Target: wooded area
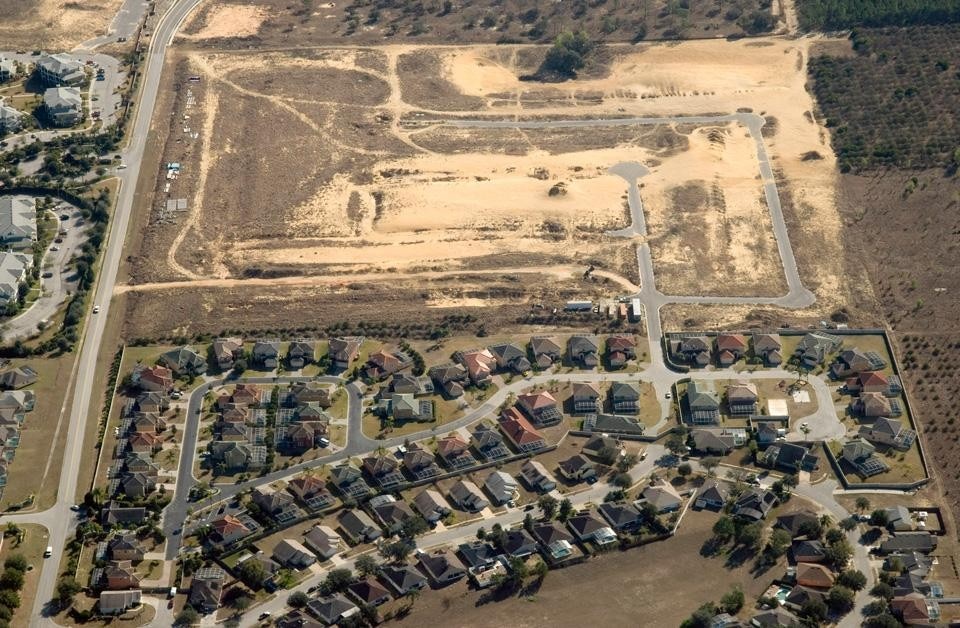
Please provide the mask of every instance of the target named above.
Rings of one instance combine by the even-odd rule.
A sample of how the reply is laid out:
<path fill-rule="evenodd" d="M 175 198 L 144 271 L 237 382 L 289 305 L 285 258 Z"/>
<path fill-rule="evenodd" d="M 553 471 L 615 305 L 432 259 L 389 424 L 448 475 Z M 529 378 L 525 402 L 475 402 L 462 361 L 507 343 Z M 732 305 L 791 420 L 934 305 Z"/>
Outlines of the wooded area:
<path fill-rule="evenodd" d="M 841 57 L 821 55 L 812 58 L 809 67 L 818 104 L 832 135 L 833 143 L 842 172 L 861 171 L 893 166 L 903 168 L 956 167 L 960 154 L 960 121 L 956 115 L 960 94 L 960 24 L 896 29 L 857 30 L 851 35 L 851 42 L 858 55 Z"/>
<path fill-rule="evenodd" d="M 878 27 L 889 26 L 930 25 L 951 23 L 960 21 L 960 0 L 798 0 L 797 5 L 801 27 L 807 30 L 842 30 L 858 26 Z"/>

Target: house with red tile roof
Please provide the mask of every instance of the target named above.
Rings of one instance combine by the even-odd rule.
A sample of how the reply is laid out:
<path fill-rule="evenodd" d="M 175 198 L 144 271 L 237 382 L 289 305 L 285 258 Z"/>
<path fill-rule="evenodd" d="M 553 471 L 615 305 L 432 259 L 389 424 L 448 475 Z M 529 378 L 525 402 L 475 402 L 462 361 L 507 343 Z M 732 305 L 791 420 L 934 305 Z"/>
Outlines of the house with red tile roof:
<path fill-rule="evenodd" d="M 515 406 L 504 410 L 500 422 L 500 429 L 517 450 L 523 452 L 533 451 L 545 447 L 546 443 L 542 435 L 538 432 Z"/>

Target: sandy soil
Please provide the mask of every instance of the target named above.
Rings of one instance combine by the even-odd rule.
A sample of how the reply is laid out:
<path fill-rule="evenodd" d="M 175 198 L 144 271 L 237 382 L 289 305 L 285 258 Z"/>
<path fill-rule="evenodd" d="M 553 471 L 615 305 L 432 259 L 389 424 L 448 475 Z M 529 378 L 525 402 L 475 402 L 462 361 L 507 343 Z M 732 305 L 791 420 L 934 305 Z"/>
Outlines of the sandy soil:
<path fill-rule="evenodd" d="M 9 49 L 17 48 L 36 49 L 42 48 L 50 51 L 68 50 L 89 39 L 104 33 L 116 14 L 123 0 L 85 0 L 81 2 L 74 0 L 4 0 L 0 5 L 0 48 Z"/>
<path fill-rule="evenodd" d="M 202 27 L 195 34 L 181 34 L 184 38 L 194 40 L 210 39 L 228 37 L 249 37 L 257 34 L 268 15 L 269 8 L 261 5 L 247 5 L 235 6 L 217 5 L 204 15 Z"/>

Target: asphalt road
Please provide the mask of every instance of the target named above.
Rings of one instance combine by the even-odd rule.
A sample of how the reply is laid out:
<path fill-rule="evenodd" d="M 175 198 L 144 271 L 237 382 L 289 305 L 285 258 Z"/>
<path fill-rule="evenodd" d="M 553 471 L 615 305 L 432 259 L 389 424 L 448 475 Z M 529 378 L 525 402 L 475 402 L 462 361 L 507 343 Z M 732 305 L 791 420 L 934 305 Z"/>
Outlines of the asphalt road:
<path fill-rule="evenodd" d="M 76 208 L 62 201 L 59 206 L 65 209 L 56 211 L 57 221 L 61 228 L 67 228 L 67 235 L 62 236 L 63 242 L 58 244 L 51 243 L 51 247 L 58 247 L 57 251 L 48 249 L 41 265 L 41 296 L 27 309 L 3 325 L 2 330 L 3 341 L 7 342 L 32 335 L 38 331 L 38 326 L 41 321 L 51 319 L 77 285 L 76 274 L 67 267 L 86 239 L 87 227 L 76 225 L 80 214 Z M 59 216 L 65 213 L 72 217 L 67 221 L 60 221 Z M 42 277 L 45 272 L 53 273 L 50 278 Z"/>

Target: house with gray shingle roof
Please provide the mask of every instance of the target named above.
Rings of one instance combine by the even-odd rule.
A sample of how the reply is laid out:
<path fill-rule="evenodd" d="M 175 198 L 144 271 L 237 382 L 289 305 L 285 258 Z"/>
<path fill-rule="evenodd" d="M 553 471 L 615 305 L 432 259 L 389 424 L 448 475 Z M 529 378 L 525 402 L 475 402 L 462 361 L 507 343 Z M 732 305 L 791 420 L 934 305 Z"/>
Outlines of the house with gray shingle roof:
<path fill-rule="evenodd" d="M 0 103 L 0 133 L 13 133 L 19 131 L 23 125 L 24 114 L 18 110 L 5 104 Z"/>
<path fill-rule="evenodd" d="M 686 390 L 686 398 L 689 411 L 688 421 L 698 425 L 707 424 L 719 423 L 720 397 L 710 382 L 698 382 L 694 380 L 688 383 Z"/>
<path fill-rule="evenodd" d="M 505 371 L 511 371 L 517 374 L 525 373 L 531 369 L 531 365 L 527 357 L 526 351 L 518 345 L 511 343 L 503 343 L 494 345 L 488 348 L 496 360 L 499 369 Z"/>
<path fill-rule="evenodd" d="M 530 343 L 531 351 L 534 357 L 535 364 L 541 369 L 546 369 L 561 362 L 563 351 L 561 344 L 554 338 L 546 336 L 532 336 Z"/>
<path fill-rule="evenodd" d="M 79 123 L 83 117 L 83 100 L 79 90 L 71 87 L 52 87 L 44 91 L 43 98 L 43 111 L 53 125 L 60 127 L 68 127 Z"/>
<path fill-rule="evenodd" d="M 207 366 L 207 360 L 189 345 L 186 345 L 181 347 L 175 348 L 162 354 L 159 359 L 160 364 L 168 368 L 178 377 L 189 374 L 199 375 L 205 373 Z"/>
<path fill-rule="evenodd" d="M 42 55 L 35 64 L 35 71 L 43 83 L 54 86 L 73 85 L 82 84 L 86 79 L 86 75 L 83 69 L 83 65 L 80 61 L 65 53 Z"/>

